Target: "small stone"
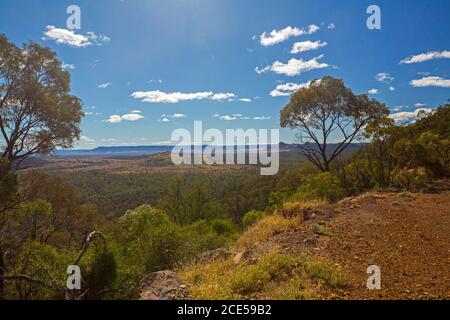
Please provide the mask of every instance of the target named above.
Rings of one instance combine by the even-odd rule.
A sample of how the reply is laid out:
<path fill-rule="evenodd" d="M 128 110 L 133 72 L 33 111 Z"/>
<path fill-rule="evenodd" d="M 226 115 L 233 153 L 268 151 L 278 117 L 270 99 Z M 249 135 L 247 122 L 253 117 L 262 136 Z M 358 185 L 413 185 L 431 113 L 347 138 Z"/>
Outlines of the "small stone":
<path fill-rule="evenodd" d="M 245 252 L 246 251 L 242 251 L 237 254 L 236 255 L 233 259 L 234 264 L 237 264 L 235 265 L 239 264 Z"/>

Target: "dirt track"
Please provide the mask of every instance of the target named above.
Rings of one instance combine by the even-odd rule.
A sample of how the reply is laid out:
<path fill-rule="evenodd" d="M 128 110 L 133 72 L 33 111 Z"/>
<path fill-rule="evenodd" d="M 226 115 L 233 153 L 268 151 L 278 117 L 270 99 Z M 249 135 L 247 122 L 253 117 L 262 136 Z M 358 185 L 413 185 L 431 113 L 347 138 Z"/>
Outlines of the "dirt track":
<path fill-rule="evenodd" d="M 328 291 L 324 289 L 320 294 L 324 299 L 450 299 L 450 191 L 441 191 L 434 194 L 405 194 L 393 193 L 367 194 L 347 200 L 336 206 L 326 208 L 317 214 L 316 218 L 307 222 L 299 228 L 274 237 L 270 241 L 284 253 L 294 253 L 303 252 L 324 258 L 345 269 L 349 277 L 349 286 L 338 290 Z M 368 290 L 366 286 L 368 276 L 366 272 L 369 265 L 378 265 L 381 269 L 381 290 Z M 318 234 L 312 231 L 318 224 L 323 225 L 328 234 Z"/>
<path fill-rule="evenodd" d="M 330 221 L 329 229 L 337 235 L 330 240 L 323 242 L 327 256 L 333 261 L 345 267 L 349 271 L 351 288 L 337 292 L 336 297 L 352 299 L 450 299 L 450 192 L 446 191 L 436 194 L 414 194 L 410 197 L 403 197 L 398 194 L 383 194 L 384 198 L 377 199 L 369 197 L 353 205 L 344 205 L 344 209 L 350 210 L 345 214 L 339 215 Z M 366 270 L 369 265 L 377 265 L 381 268 L 382 290 L 369 291 L 366 286 L 367 277 Z"/>

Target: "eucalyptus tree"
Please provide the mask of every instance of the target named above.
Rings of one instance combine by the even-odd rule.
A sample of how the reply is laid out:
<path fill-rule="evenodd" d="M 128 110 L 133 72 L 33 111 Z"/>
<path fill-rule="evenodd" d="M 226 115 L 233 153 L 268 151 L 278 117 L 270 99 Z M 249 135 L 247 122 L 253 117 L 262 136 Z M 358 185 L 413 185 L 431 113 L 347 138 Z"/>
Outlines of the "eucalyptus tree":
<path fill-rule="evenodd" d="M 389 112 L 385 105 L 373 99 L 369 99 L 366 94 L 356 95 L 348 88 L 344 84 L 342 80 L 327 76 L 322 79 L 313 81 L 307 86 L 296 91 L 291 97 L 290 102 L 281 110 L 280 121 L 281 126 L 297 130 L 298 139 L 302 143 L 301 150 L 304 156 L 312 163 L 323 172 L 330 171 L 330 164 L 352 143 L 363 137 L 364 133 L 364 127 L 370 122 L 387 116 Z M 338 138 L 339 142 L 334 144 L 331 148 L 332 138 Z"/>

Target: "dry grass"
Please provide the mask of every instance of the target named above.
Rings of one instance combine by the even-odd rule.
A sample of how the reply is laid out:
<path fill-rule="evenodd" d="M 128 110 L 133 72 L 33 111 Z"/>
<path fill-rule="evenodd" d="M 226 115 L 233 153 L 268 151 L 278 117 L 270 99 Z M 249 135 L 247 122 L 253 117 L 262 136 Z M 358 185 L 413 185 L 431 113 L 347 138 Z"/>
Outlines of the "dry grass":
<path fill-rule="evenodd" d="M 327 204 L 327 202 L 320 200 L 310 200 L 312 201 L 292 202 L 285 202 L 282 206 L 277 212 L 282 215 L 286 217 L 291 217 L 299 215 L 303 215 L 304 210 L 307 209 Z"/>
<path fill-rule="evenodd" d="M 225 261 L 217 261 L 207 264 L 189 266 L 178 272 L 182 279 L 189 284 L 191 291 L 191 299 L 198 300 L 268 299 L 286 299 L 291 300 L 314 299 L 317 286 L 337 287 L 344 285 L 346 281 L 345 274 L 339 269 L 323 261 L 315 260 L 302 256 L 291 256 L 275 253 L 270 253 L 263 256 L 254 264 L 246 262 L 236 265 L 229 259 Z"/>
<path fill-rule="evenodd" d="M 265 217 L 260 220 L 257 224 L 251 227 L 242 234 L 239 238 L 236 244 L 237 248 L 242 248 L 251 246 L 265 240 L 278 233 L 292 229 L 297 227 L 303 223 L 303 218 L 304 217 L 300 216 L 289 218 L 284 217 L 278 214 L 274 214 Z"/>
<path fill-rule="evenodd" d="M 323 287 L 337 287 L 346 284 L 346 277 L 342 270 L 326 262 L 301 255 L 288 255 L 270 251 L 258 256 L 256 261 L 249 262 L 242 258 L 238 264 L 234 263 L 232 258 L 206 263 L 201 263 L 183 267 L 177 272 L 184 281 L 188 283 L 191 291 L 191 299 L 198 300 L 214 300 L 277 299 L 290 300 L 315 299 L 318 288 Z M 284 216 L 280 214 L 274 214 L 266 216 L 243 233 L 237 241 L 235 247 L 238 251 L 255 246 L 276 234 L 299 227 L 303 222 L 303 215 L 301 210 L 324 204 L 321 200 L 307 203 L 290 203 L 285 205 L 283 209 L 295 214 Z"/>
<path fill-rule="evenodd" d="M 299 202 L 290 202 L 284 203 L 282 208 L 275 213 L 264 217 L 255 225 L 246 230 L 239 238 L 236 244 L 237 248 L 249 247 L 267 239 L 274 235 L 290 229 L 294 229 L 302 224 L 304 220 L 303 210 L 327 204 L 323 201 L 313 200 L 315 201 Z"/>

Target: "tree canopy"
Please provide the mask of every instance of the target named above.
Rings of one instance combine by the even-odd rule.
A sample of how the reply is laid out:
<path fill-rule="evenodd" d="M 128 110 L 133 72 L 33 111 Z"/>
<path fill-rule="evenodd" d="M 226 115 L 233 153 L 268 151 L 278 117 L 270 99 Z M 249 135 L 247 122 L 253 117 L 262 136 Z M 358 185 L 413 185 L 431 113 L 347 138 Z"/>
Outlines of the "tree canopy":
<path fill-rule="evenodd" d="M 306 158 L 322 171 L 329 171 L 331 162 L 335 159 L 353 142 L 363 135 L 363 128 L 371 121 L 387 116 L 389 112 L 385 105 L 373 99 L 369 99 L 366 94 L 356 95 L 348 88 L 344 84 L 342 80 L 327 76 L 322 79 L 313 81 L 306 87 L 300 89 L 292 95 L 289 104 L 282 109 L 280 117 L 280 126 L 298 130 L 298 138 L 302 144 L 302 152 Z M 330 148 L 331 140 L 334 135 L 341 139 L 334 148 Z"/>
<path fill-rule="evenodd" d="M 61 62 L 54 52 L 37 44 L 30 42 L 20 48 L 8 41 L 6 37 L 0 33 L 0 157 L 12 162 L 23 159 L 37 153 L 48 153 L 58 147 L 63 148 L 70 148 L 75 140 L 79 138 L 80 131 L 79 124 L 83 115 L 81 101 L 78 97 L 70 94 L 70 74 L 63 70 Z"/>

